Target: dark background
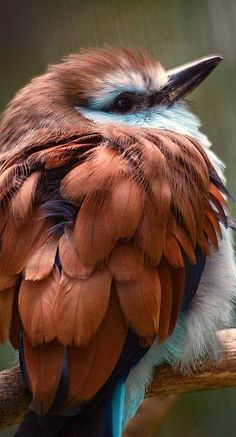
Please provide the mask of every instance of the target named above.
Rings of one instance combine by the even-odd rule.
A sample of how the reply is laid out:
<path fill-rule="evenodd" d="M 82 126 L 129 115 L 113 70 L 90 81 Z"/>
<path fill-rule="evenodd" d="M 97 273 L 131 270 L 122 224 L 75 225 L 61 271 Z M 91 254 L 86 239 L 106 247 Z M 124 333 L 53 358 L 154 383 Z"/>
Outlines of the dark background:
<path fill-rule="evenodd" d="M 34 76 L 43 72 L 48 64 L 56 62 L 69 53 L 78 51 L 80 47 L 96 46 L 106 43 L 133 48 L 143 46 L 149 48 L 167 68 L 173 67 L 211 53 L 221 53 L 225 60 L 191 97 L 194 108 L 202 120 L 204 130 L 213 142 L 214 149 L 227 164 L 226 172 L 229 186 L 232 192 L 236 193 L 236 156 L 235 147 L 236 127 L 235 118 L 236 96 L 235 76 L 236 60 L 236 0 L 100 0 L 0 0 L 0 110 L 3 110 L 8 101 L 13 97 L 14 93 Z M 236 433 L 236 389 L 226 389 L 225 390 L 188 395 L 180 397 L 161 433 L 161 437 L 234 437 Z M 12 365 L 15 359 L 13 351 L 7 346 L 0 349 L 0 368 Z M 13 430 L 1 432 L 0 437 L 13 436 Z"/>

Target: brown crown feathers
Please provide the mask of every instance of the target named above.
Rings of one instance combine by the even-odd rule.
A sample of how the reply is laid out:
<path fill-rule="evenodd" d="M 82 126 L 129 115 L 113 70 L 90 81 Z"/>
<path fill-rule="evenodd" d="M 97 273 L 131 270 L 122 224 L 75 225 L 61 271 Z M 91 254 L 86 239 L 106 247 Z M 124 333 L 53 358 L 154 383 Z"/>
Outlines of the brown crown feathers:
<path fill-rule="evenodd" d="M 65 63 L 50 69 L 46 75 L 35 79 L 19 93 L 7 109 L 0 128 L 3 149 L 0 182 L 1 221 L 0 282 L 0 339 L 2 343 L 10 339 L 16 348 L 21 322 L 24 330 L 24 346 L 27 369 L 34 398 L 42 403 L 43 412 L 48 411 L 55 397 L 61 374 L 65 348 L 68 352 L 70 379 L 67 398 L 76 402 L 90 399 L 108 379 L 121 353 L 129 327 L 139 336 L 142 344 L 148 348 L 157 334 L 161 343 L 173 332 L 180 310 L 183 296 L 185 270 L 184 253 L 194 265 L 197 244 L 207 256 L 211 245 L 217 248 L 220 235 L 219 221 L 225 222 L 225 200 L 218 188 L 210 180 L 211 164 L 201 146 L 192 139 L 176 133 L 163 130 L 110 125 L 97 125 L 83 119 L 65 101 L 61 91 L 67 81 L 73 83 L 78 57 L 72 57 Z M 96 52 L 94 59 L 81 55 L 81 70 L 94 74 L 89 62 L 111 70 L 116 54 L 110 54 L 109 60 L 98 57 L 106 56 L 102 52 Z M 125 59 L 138 67 L 149 62 L 153 66 L 153 60 L 142 56 L 136 58 L 124 52 Z M 64 210 L 74 211 L 63 221 Z M 81 72 L 81 78 L 77 80 L 86 81 Z"/>
<path fill-rule="evenodd" d="M 165 72 L 160 63 L 145 50 L 141 50 L 135 53 L 126 49 L 109 48 L 102 48 L 82 50 L 79 54 L 75 54 L 68 57 L 62 63 L 50 66 L 47 72 L 43 75 L 35 78 L 21 90 L 17 93 L 15 97 L 9 104 L 3 115 L 0 125 L 0 135 L 2 151 L 9 153 L 10 148 L 20 148 L 29 145 L 44 144 L 51 141 L 65 141 L 77 134 L 96 132 L 96 126 L 85 118 L 79 117 L 74 108 L 77 105 L 89 103 L 94 99 L 109 85 L 113 87 L 117 84 L 113 74 L 118 74 L 118 78 L 123 77 L 125 71 L 130 83 L 135 82 L 135 75 L 144 82 L 147 88 L 156 88 L 157 77 Z"/>

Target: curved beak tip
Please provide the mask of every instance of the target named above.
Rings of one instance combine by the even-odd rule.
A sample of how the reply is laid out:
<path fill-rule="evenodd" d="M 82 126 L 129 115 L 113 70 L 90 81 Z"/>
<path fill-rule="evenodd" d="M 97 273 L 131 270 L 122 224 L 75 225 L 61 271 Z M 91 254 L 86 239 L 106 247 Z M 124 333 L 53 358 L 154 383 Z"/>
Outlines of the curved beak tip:
<path fill-rule="evenodd" d="M 217 56 L 215 57 L 219 59 L 219 62 L 223 60 L 223 56 L 219 54 L 214 56 Z"/>
<path fill-rule="evenodd" d="M 212 55 L 207 58 L 214 60 L 217 66 L 223 59 L 223 57 L 221 55 L 217 54 L 216 55 Z"/>

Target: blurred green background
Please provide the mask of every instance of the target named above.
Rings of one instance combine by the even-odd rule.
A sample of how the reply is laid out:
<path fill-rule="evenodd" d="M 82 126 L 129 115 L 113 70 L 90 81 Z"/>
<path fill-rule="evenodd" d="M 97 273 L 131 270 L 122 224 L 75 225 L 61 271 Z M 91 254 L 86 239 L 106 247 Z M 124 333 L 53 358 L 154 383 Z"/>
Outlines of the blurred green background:
<path fill-rule="evenodd" d="M 2 110 L 17 90 L 34 76 L 43 72 L 47 64 L 56 62 L 69 53 L 78 51 L 80 47 L 96 46 L 106 43 L 133 48 L 143 46 L 149 48 L 168 69 L 180 64 L 211 53 L 221 53 L 225 60 L 191 97 L 194 109 L 201 118 L 204 130 L 213 142 L 214 150 L 223 158 L 227 165 L 226 175 L 232 192 L 236 193 L 236 154 L 235 149 L 236 127 L 235 117 L 236 101 L 235 71 L 236 67 L 236 0 L 65 0 L 0 0 L 0 110 Z M 184 395 L 179 398 L 161 433 L 161 437 L 236 437 L 236 388 L 218 391 Z M 2 347 L 0 351 L 0 363 L 1 369 L 12 365 L 15 359 L 14 352 L 8 347 Z M 13 436 L 13 429 L 0 433 L 1 437 Z"/>

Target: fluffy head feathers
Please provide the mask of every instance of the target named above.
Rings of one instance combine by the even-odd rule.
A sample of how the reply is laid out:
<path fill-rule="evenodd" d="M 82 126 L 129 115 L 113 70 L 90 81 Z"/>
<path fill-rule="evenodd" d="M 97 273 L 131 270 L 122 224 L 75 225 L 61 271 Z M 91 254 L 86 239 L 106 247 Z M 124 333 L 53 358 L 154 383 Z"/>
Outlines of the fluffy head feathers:
<path fill-rule="evenodd" d="M 113 100 L 122 91 L 133 91 L 143 93 L 158 90 L 165 82 L 167 78 L 163 68 L 147 51 L 141 51 L 134 53 L 125 49 L 118 49 L 105 48 L 85 50 L 78 54 L 69 56 L 63 63 L 51 66 L 46 74 L 35 78 L 19 92 L 9 105 L 2 120 L 0 128 L 0 135 L 3 148 L 20 147 L 22 142 L 32 144 L 39 140 L 56 139 L 58 134 L 66 133 L 67 137 L 73 135 L 77 132 L 86 129 L 86 125 L 92 125 L 76 113 L 75 107 L 82 105 L 86 107 L 90 106 L 100 108 Z"/>

